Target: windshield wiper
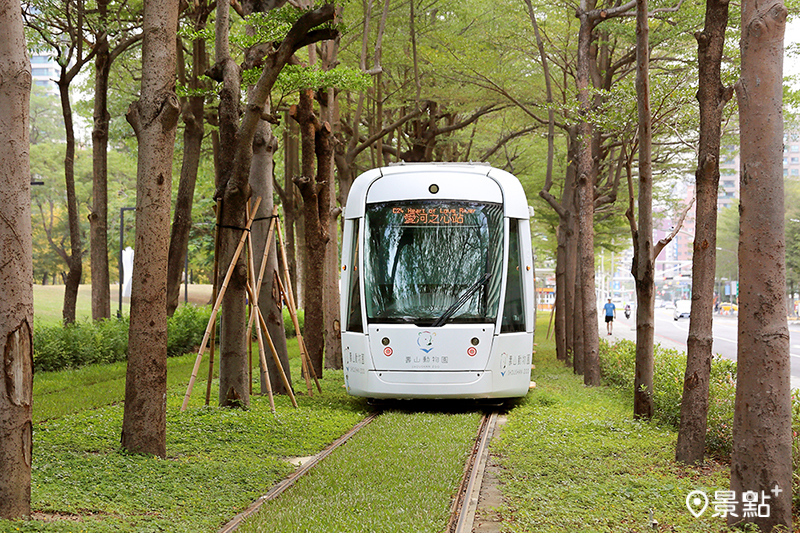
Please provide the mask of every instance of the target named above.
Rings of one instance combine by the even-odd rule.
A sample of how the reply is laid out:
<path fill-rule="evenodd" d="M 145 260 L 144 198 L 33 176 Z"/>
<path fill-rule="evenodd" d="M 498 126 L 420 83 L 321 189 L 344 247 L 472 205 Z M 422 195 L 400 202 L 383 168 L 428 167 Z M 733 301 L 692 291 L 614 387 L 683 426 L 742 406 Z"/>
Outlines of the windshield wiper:
<path fill-rule="evenodd" d="M 486 283 L 491 278 L 491 273 L 487 272 L 479 279 L 463 292 L 459 299 L 455 302 L 437 319 L 433 323 L 430 327 L 440 327 L 444 325 L 460 307 L 464 305 L 478 289 Z"/>

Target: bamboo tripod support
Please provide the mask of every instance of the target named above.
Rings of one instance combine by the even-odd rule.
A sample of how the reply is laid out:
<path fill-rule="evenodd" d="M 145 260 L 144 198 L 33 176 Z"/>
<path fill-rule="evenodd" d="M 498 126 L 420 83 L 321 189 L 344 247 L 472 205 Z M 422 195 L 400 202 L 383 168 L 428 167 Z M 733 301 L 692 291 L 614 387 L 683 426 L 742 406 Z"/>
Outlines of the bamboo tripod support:
<path fill-rule="evenodd" d="M 219 261 L 218 263 L 219 251 L 219 226 L 221 223 L 221 214 L 222 200 L 218 199 L 216 205 L 216 221 L 214 243 L 214 263 L 212 293 L 212 301 L 216 302 L 217 295 L 218 275 Z M 210 401 L 211 388 L 213 379 L 215 340 L 215 327 L 212 327 L 209 342 L 209 368 L 205 400 L 205 405 L 208 406 Z"/>
<path fill-rule="evenodd" d="M 262 198 L 258 197 L 255 202 L 253 211 L 248 219 L 245 227 L 234 254 L 230 265 L 224 279 L 212 311 L 193 369 L 184 399 L 182 404 L 181 411 L 185 411 L 188 405 L 189 400 L 204 352 L 209 339 L 210 333 L 214 328 L 217 314 L 218 313 L 229 282 L 235 268 L 235 265 L 244 247 L 254 215 L 260 204 Z"/>
<path fill-rule="evenodd" d="M 259 350 L 259 358 L 262 378 L 266 386 L 271 411 L 275 413 L 275 406 L 273 392 L 266 361 L 262 330 L 259 326 L 257 330 L 257 335 Z M 252 372 L 252 353 L 251 328 L 254 318 L 258 311 L 258 291 L 250 291 L 250 316 L 246 336 L 250 358 L 249 368 Z M 249 286 L 254 281 L 255 277 L 253 257 L 253 245 L 252 232 L 248 232 L 247 245 L 248 243 L 248 277 L 247 282 Z M 249 200 L 247 205 L 248 213 L 248 218 L 250 218 L 249 205 Z M 252 374 L 249 381 L 252 393 Z M 253 214 L 257 212 L 254 209 Z"/>
<path fill-rule="evenodd" d="M 297 407 L 297 403 L 274 344 L 267 329 L 266 323 L 259 308 L 258 312 L 252 313 L 248 324 L 247 334 L 249 338 L 253 323 L 258 316 L 257 324 L 259 335 L 261 335 L 262 326 L 267 338 L 274 360 L 294 406 Z M 278 208 L 274 207 L 268 232 L 267 239 L 259 271 L 258 280 L 256 284 L 249 288 L 256 287 L 260 290 L 262 285 L 268 256 L 273 240 L 277 223 Z M 251 300 L 257 302 L 258 291 L 253 290 L 254 296 L 251 296 Z M 271 389 L 268 375 L 265 375 L 265 381 Z M 265 357 L 262 357 L 263 368 L 266 369 L 266 364 Z M 254 272 L 252 261 L 249 268 Z M 265 353 L 262 344 L 259 348 Z M 251 256 L 252 254 L 252 242 L 251 244 Z M 249 279 L 248 283 L 252 283 Z"/>
<path fill-rule="evenodd" d="M 277 366 L 283 382 L 287 390 L 293 405 L 296 409 L 298 406 L 295 396 L 282 366 L 274 344 L 267 330 L 267 326 L 265 322 L 258 306 L 254 306 L 254 313 L 259 321 L 260 327 L 266 334 L 266 338 L 268 342 L 272 355 Z M 249 281 L 247 285 L 247 290 L 250 295 L 250 298 L 254 298 L 254 291 Z M 264 367 L 266 368 L 266 362 L 263 350 L 261 354 Z"/>
<path fill-rule="evenodd" d="M 305 345 L 300 329 L 299 322 L 297 316 L 297 311 L 291 286 L 286 252 L 282 236 L 280 224 L 280 220 L 276 218 L 278 227 L 276 231 L 280 250 L 283 261 L 285 285 L 285 293 L 288 297 L 287 304 L 297 336 L 301 354 L 301 360 L 305 371 L 307 384 L 308 380 L 309 371 L 314 380 L 319 392 L 322 392 L 318 379 Z M 310 393 L 310 384 L 309 386 L 309 395 Z"/>

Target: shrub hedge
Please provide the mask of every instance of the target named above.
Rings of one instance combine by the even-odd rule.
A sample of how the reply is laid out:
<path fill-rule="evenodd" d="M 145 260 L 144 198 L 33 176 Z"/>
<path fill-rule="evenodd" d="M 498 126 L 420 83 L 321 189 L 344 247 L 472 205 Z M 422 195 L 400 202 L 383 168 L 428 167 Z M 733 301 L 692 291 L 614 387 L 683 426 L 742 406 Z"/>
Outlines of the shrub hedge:
<path fill-rule="evenodd" d="M 732 432 L 736 379 L 736 362 L 714 356 L 711 366 L 708 421 L 706 439 L 706 448 L 710 454 L 720 457 L 728 457 L 732 449 Z M 677 428 L 680 421 L 680 408 L 686 364 L 686 354 L 656 345 L 654 352 L 654 417 L 661 421 Z M 627 340 L 621 340 L 611 344 L 601 341 L 600 354 L 601 374 L 607 383 L 625 390 L 633 390 L 635 363 L 635 342 Z"/>
<path fill-rule="evenodd" d="M 77 322 L 66 326 L 58 325 L 35 326 L 33 338 L 34 346 L 34 363 L 36 371 L 54 371 L 69 368 L 76 368 L 90 364 L 119 362 L 127 359 L 129 321 L 127 316 L 120 319 Z M 211 306 L 198 307 L 190 305 L 183 305 L 178 307 L 173 316 L 168 319 L 168 341 L 167 352 L 169 357 L 175 357 L 195 350 L 201 342 L 211 314 Z M 295 329 L 287 311 L 284 308 L 283 318 L 287 337 L 295 337 Z M 298 319 L 302 329 L 304 323 L 304 311 L 298 310 Z"/>
<path fill-rule="evenodd" d="M 706 449 L 709 454 L 728 460 L 732 450 L 732 436 L 737 366 L 735 362 L 715 356 L 712 361 L 709 391 L 709 408 L 706 438 Z M 685 353 L 656 346 L 654 352 L 654 416 L 658 421 L 666 423 L 677 429 L 680 421 L 680 407 L 686 363 Z M 633 391 L 635 363 L 635 343 L 628 340 L 621 340 L 611 344 L 601 340 L 600 347 L 600 363 L 602 376 L 609 385 L 629 391 Z M 793 460 L 793 505 L 800 508 L 800 390 L 793 390 L 792 397 Z"/>

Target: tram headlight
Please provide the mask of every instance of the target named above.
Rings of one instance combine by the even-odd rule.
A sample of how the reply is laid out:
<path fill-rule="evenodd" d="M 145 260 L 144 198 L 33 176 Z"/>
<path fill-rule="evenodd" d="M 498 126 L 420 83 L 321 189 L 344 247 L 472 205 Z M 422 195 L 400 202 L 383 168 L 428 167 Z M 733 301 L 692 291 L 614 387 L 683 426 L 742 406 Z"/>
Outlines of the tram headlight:
<path fill-rule="evenodd" d="M 390 343 L 390 339 L 387 337 L 383 337 L 381 341 L 381 342 L 384 346 L 388 346 Z"/>
<path fill-rule="evenodd" d="M 439 191 L 439 186 L 436 184 L 431 184 L 428 189 L 431 194 L 437 194 Z"/>
<path fill-rule="evenodd" d="M 477 337 L 473 337 L 471 340 L 471 344 L 474 346 L 476 346 L 478 345 L 480 341 Z"/>

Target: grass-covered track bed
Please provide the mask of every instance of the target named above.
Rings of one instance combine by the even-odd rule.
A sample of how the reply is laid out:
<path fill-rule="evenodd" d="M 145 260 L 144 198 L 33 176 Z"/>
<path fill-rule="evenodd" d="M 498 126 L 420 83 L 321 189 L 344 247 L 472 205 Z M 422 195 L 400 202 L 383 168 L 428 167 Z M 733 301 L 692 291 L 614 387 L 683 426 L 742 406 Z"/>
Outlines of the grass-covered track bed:
<path fill-rule="evenodd" d="M 474 443 L 481 415 L 477 411 L 456 413 L 415 411 L 401 412 L 391 411 L 385 413 L 357 434 L 276 500 L 265 503 L 257 513 L 243 523 L 239 530 L 243 533 L 263 532 L 366 533 L 372 532 L 389 533 L 435 533 L 443 530 L 448 520 L 451 502 L 461 479 L 465 462 Z"/>

